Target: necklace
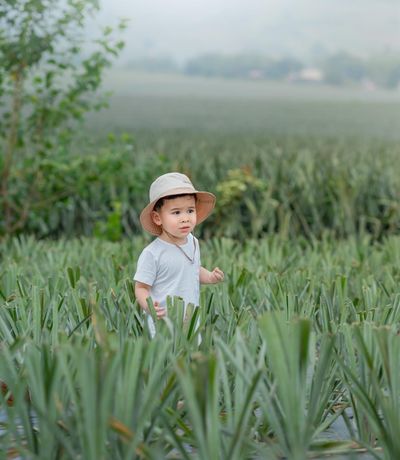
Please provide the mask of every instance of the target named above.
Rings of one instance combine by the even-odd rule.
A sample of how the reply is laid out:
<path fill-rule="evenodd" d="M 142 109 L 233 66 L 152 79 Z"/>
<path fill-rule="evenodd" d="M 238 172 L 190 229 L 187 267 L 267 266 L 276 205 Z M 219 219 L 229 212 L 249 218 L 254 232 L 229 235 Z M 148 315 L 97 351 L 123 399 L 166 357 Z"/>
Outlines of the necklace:
<path fill-rule="evenodd" d="M 196 251 L 196 241 L 193 237 L 194 248 L 193 255 L 192 259 L 178 244 L 174 243 L 173 243 L 185 256 L 191 263 L 192 264 L 194 264 L 195 257 Z"/>
<path fill-rule="evenodd" d="M 175 245 L 185 256 L 190 262 L 192 264 L 194 264 L 196 251 L 197 247 L 196 242 L 196 240 L 193 236 L 193 242 L 194 246 L 193 257 L 191 257 L 183 250 L 181 246 L 172 241 L 174 237 L 169 232 L 164 229 L 163 230 L 169 237 L 171 241 L 171 243 Z"/>

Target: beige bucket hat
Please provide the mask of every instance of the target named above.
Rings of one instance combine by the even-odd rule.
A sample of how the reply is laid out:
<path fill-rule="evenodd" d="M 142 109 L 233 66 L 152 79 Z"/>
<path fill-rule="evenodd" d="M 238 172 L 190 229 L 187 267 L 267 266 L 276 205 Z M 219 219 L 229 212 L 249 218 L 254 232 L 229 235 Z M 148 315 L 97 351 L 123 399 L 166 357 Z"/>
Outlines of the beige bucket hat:
<path fill-rule="evenodd" d="M 151 184 L 149 194 L 149 204 L 143 210 L 140 215 L 140 221 L 144 229 L 153 235 L 158 236 L 162 233 L 162 228 L 153 222 L 151 214 L 157 201 L 162 198 L 173 195 L 196 194 L 196 204 L 197 224 L 203 222 L 211 213 L 215 205 L 216 197 L 211 193 L 203 191 L 197 191 L 190 180 L 186 175 L 176 172 L 170 172 L 159 177 Z"/>

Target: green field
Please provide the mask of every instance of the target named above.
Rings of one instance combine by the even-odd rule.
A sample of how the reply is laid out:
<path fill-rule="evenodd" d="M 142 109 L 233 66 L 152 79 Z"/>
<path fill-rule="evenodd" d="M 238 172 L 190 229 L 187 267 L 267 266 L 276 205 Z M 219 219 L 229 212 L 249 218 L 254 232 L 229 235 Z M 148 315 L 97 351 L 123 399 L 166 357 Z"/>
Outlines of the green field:
<path fill-rule="evenodd" d="M 106 79 L 105 88 L 113 92 L 109 109 L 90 118 L 90 127 L 95 133 L 107 131 L 128 132 L 132 134 L 149 131 L 159 137 L 172 131 L 184 137 L 188 133 L 202 133 L 208 136 L 223 134 L 250 136 L 288 135 L 374 138 L 398 140 L 400 136 L 400 91 L 379 91 L 371 92 L 355 88 L 340 88 L 267 82 L 194 78 L 172 75 L 162 76 L 113 71 Z"/>
<path fill-rule="evenodd" d="M 239 242 L 224 238 L 201 243 L 203 264 L 209 268 L 217 264 L 227 273 L 224 284 L 202 289 L 199 316 L 195 312 L 182 324 L 182 304 L 178 301 L 170 305 L 170 323 L 159 323 L 156 339 L 149 339 L 146 323 L 134 299 L 131 279 L 138 253 L 145 242 L 140 238 L 113 244 L 96 240 L 41 242 L 32 239 L 12 240 L 0 245 L 3 269 L 0 279 L 0 331 L 3 347 L 0 356 L 0 375 L 4 384 L 0 420 L 1 452 L 26 458 L 145 459 L 161 458 L 234 459 L 281 459 L 331 458 L 333 454 L 369 451 L 378 459 L 397 459 L 400 447 L 398 438 L 400 383 L 398 323 L 400 319 L 399 274 L 400 240 L 395 236 L 378 245 L 365 238 L 338 242 L 328 239 L 310 244 L 303 240 L 290 242 L 274 236 L 258 241 Z M 191 328 L 200 317 L 199 330 Z M 342 424 L 339 434 L 331 427 Z"/>
<path fill-rule="evenodd" d="M 109 460 L 156 459 L 215 460 L 286 459 L 290 460 L 356 458 L 391 460 L 400 458 L 400 370 L 399 361 L 400 281 L 400 94 L 396 92 L 367 92 L 353 88 L 312 87 L 254 81 L 234 81 L 137 74 L 113 71 L 106 77 L 105 88 L 113 91 L 109 109 L 89 117 L 72 147 L 61 144 L 50 157 L 36 158 L 35 171 L 29 161 L 18 164 L 11 182 L 15 203 L 25 203 L 31 177 L 36 177 L 34 203 L 20 234 L 5 236 L 0 242 L 0 458 Z M 151 239 L 140 230 L 139 213 L 148 200 L 148 186 L 155 177 L 172 169 L 188 173 L 197 187 L 217 194 L 217 205 L 211 217 L 195 231 L 201 242 L 202 265 L 208 268 L 219 266 L 225 271 L 225 282 L 201 290 L 200 309 L 191 308 L 184 322 L 182 301 L 170 300 L 168 320 L 157 322 L 157 337 L 150 339 L 147 323 L 136 301 L 132 279 L 139 253 Z"/>

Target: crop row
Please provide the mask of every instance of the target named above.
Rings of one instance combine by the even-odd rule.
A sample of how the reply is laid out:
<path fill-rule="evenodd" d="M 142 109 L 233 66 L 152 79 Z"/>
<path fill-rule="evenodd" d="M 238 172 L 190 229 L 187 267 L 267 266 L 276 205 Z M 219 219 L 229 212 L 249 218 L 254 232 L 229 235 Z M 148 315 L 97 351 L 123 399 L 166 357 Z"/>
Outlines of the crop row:
<path fill-rule="evenodd" d="M 287 137 L 264 139 L 235 137 L 223 138 L 216 136 L 208 140 L 176 136 L 164 142 L 149 143 L 147 147 L 136 145 L 128 138 L 120 142 L 115 141 L 107 147 L 93 153 L 74 155 L 67 152 L 44 158 L 30 158 L 20 163 L 13 172 L 10 188 L 14 222 L 19 224 L 18 232 L 34 234 L 39 237 L 78 236 L 93 236 L 114 241 L 140 232 L 139 213 L 147 203 L 149 185 L 159 174 L 176 170 L 187 173 L 199 189 L 213 191 L 217 196 L 217 206 L 211 218 L 204 223 L 201 230 L 204 235 L 240 238 L 259 237 L 274 233 L 292 237 L 320 238 L 327 232 L 341 238 L 365 232 L 378 239 L 385 235 L 396 234 L 400 227 L 400 209 L 399 146 L 388 142 L 353 142 L 337 140 Z M 7 228 L 0 218 L 0 233 L 7 233 Z"/>

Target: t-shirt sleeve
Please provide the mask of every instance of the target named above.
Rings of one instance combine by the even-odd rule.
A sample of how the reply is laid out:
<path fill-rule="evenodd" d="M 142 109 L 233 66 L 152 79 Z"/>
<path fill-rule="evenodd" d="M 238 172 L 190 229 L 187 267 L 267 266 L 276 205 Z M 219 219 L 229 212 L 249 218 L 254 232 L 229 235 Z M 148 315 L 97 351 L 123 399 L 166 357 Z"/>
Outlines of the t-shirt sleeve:
<path fill-rule="evenodd" d="M 140 282 L 144 283 L 150 286 L 152 286 L 156 278 L 156 262 L 153 254 L 149 251 L 144 250 L 139 257 L 136 272 L 134 276 L 134 280 Z"/>

